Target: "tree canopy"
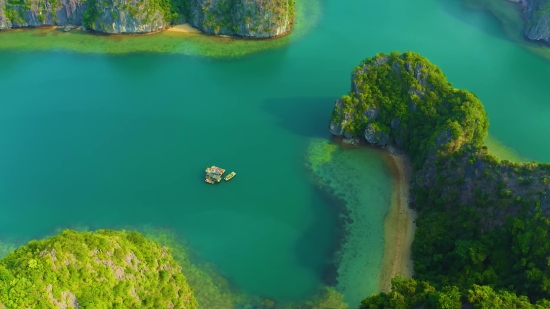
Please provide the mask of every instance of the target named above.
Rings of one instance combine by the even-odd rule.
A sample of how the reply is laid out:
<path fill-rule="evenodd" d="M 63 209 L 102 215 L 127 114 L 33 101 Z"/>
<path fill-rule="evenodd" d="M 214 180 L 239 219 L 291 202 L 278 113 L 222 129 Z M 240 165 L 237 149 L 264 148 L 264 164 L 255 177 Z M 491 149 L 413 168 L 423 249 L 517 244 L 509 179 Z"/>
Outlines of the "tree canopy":
<path fill-rule="evenodd" d="M 170 250 L 146 239 L 137 232 L 102 230 L 95 232 L 80 232 L 65 230 L 59 235 L 38 241 L 32 240 L 25 246 L 19 248 L 0 261 L 0 309 L 3 305 L 7 308 L 133 308 L 179 308 L 196 309 L 197 303 L 192 292 L 178 266 L 170 254 Z"/>
<path fill-rule="evenodd" d="M 473 93 L 452 87 L 440 69 L 418 54 L 409 52 L 377 55 L 364 61 L 353 71 L 351 91 L 336 102 L 330 125 L 333 132 L 351 135 L 363 135 L 369 143 L 382 146 L 393 145 L 406 152 L 413 163 L 413 173 L 410 184 L 411 206 L 418 211 L 417 225 L 412 251 L 416 281 L 396 281 L 391 293 L 374 296 L 363 302 L 363 308 L 376 308 L 378 302 L 391 303 L 392 308 L 414 308 L 421 305 L 427 308 L 459 308 L 467 302 L 477 308 L 491 308 L 495 303 L 516 304 L 509 308 L 530 308 L 541 304 L 548 305 L 545 299 L 550 299 L 550 242 L 548 233 L 550 226 L 550 200 L 550 164 L 501 162 L 482 144 L 488 128 L 488 121 L 482 104 Z"/>

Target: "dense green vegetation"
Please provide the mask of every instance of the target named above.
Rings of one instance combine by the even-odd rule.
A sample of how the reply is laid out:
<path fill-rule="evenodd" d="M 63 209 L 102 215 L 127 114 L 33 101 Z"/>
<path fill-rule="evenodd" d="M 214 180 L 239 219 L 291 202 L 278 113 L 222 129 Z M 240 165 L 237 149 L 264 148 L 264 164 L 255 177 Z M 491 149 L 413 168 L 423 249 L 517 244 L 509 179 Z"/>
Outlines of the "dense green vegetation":
<path fill-rule="evenodd" d="M 388 139 L 407 152 L 417 167 L 422 165 L 429 151 L 438 147 L 438 151 L 449 153 L 466 143 L 480 144 L 487 134 L 488 122 L 482 105 L 475 95 L 465 90 L 453 88 L 439 68 L 418 54 L 412 53 L 393 53 L 390 55 L 380 54 L 364 61 L 354 69 L 353 76 L 354 87 L 351 92 L 340 99 L 342 106 L 334 109 L 332 118 L 333 122 L 343 122 L 346 115 L 352 115 L 343 126 L 345 132 L 361 136 L 369 127 L 378 140 Z M 368 117 L 370 113 L 377 117 Z"/>
<path fill-rule="evenodd" d="M 515 304 L 513 308 L 530 308 L 533 303 L 549 305 L 544 299 L 550 299 L 550 251 L 549 228 L 550 164 L 501 162 L 488 153 L 482 142 L 488 131 L 488 122 L 483 107 L 475 95 L 467 91 L 452 88 L 439 68 L 417 54 L 411 52 L 402 54 L 378 55 L 361 63 L 353 72 L 352 91 L 338 101 L 332 116 L 331 128 L 341 128 L 349 134 L 364 135 L 371 143 L 381 145 L 395 145 L 407 153 L 413 163 L 413 175 L 411 181 L 411 206 L 418 211 L 417 228 L 412 248 L 416 281 L 394 281 L 393 292 L 368 298 L 363 303 L 363 308 L 412 308 L 422 305 L 428 308 L 461 308 L 461 304 L 471 303 L 476 308 L 490 308 L 499 302 Z"/>
<path fill-rule="evenodd" d="M 546 300 L 540 300 L 535 304 L 531 304 L 528 298 L 524 296 L 518 296 L 507 291 L 495 291 L 491 286 L 486 286 L 472 285 L 469 289 L 461 290 L 455 286 L 446 286 L 438 290 L 428 282 L 411 279 L 404 279 L 397 277 L 392 280 L 392 291 L 389 293 L 382 293 L 365 299 L 361 304 L 360 309 L 405 309 L 422 308 L 429 309 L 433 308 L 450 309 L 473 308 L 493 309 L 500 308 L 533 309 L 539 309 L 550 308 L 550 302 Z"/>
<path fill-rule="evenodd" d="M 172 257 L 169 249 L 147 240 L 140 234 L 136 232 L 101 230 L 97 232 L 79 232 L 66 230 L 59 235 L 39 241 L 31 241 L 27 245 L 16 250 L 0 261 L 0 307 L 15 308 L 109 308 L 197 308 L 197 303 L 192 292 L 178 266 Z"/>
<path fill-rule="evenodd" d="M 79 227 L 79 231 L 65 230 L 59 235 L 39 241 L 32 241 L 27 245 L 18 249 L 14 245 L 0 242 L 0 257 L 6 256 L 0 263 L 0 309 L 53 308 L 107 308 L 200 308 L 216 308 L 229 309 L 244 308 L 271 309 L 344 309 L 348 307 L 341 294 L 331 287 L 320 288 L 316 295 L 304 302 L 279 301 L 243 293 L 234 288 L 211 264 L 191 262 L 189 248 L 170 230 L 143 227 L 137 232 L 103 230 L 88 232 L 86 227 Z"/>

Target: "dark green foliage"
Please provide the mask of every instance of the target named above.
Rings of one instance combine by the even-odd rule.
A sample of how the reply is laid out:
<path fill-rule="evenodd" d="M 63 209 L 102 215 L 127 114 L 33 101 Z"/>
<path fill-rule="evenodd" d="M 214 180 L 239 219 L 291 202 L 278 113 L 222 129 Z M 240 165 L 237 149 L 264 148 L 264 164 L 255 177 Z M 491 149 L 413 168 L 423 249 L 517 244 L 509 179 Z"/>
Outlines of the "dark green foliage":
<path fill-rule="evenodd" d="M 548 201 L 546 197 L 548 172 L 531 163 L 515 164 L 505 161 L 499 163 L 482 149 L 473 147 L 439 158 L 438 174 L 430 181 L 420 182 L 420 177 L 414 177 L 411 190 L 416 200 L 414 205 L 420 214 L 412 249 L 417 279 L 430 281 L 437 286 L 454 285 L 465 289 L 475 284 L 492 286 L 498 289 L 509 289 L 534 300 L 550 297 L 550 270 L 547 265 L 550 254 L 550 242 L 548 238 L 550 223 L 546 216 L 548 212 Z M 426 166 L 419 173 L 427 172 L 430 161 Z"/>
<path fill-rule="evenodd" d="M 487 133 L 488 123 L 483 106 L 475 95 L 465 90 L 453 88 L 439 68 L 418 54 L 410 52 L 401 54 L 394 52 L 389 55 L 381 54 L 363 61 L 353 72 L 353 83 L 356 88 L 340 99 L 343 104 L 342 110 L 335 109 L 332 116 L 333 121 L 337 120 L 341 114 L 351 114 L 352 118 L 345 126 L 345 131 L 359 136 L 363 135 L 368 124 L 377 132 L 388 136 L 390 141 L 398 141 L 399 146 L 408 153 L 417 168 L 421 167 L 430 149 L 448 152 L 456 150 L 465 143 L 480 144 Z M 375 110 L 379 112 L 376 117 L 367 118 L 368 110 Z M 392 120 L 398 121 L 399 125 L 392 127 Z"/>
<path fill-rule="evenodd" d="M 83 26 L 90 29 L 94 26 L 93 25 L 99 16 L 97 0 L 86 0 L 87 5 L 88 5 L 86 10 L 84 11 L 82 21 Z"/>
<path fill-rule="evenodd" d="M 346 130 L 357 135 L 363 135 L 366 127 L 379 136 L 386 134 L 388 143 L 396 145 L 407 153 L 414 165 L 410 184 L 411 206 L 418 211 L 417 226 L 412 251 L 415 268 L 415 277 L 424 291 L 430 286 L 438 291 L 403 293 L 402 287 L 417 290 L 404 283 L 391 293 L 365 300 L 364 309 L 382 300 L 392 302 L 391 308 L 412 308 L 422 305 L 428 308 L 458 308 L 468 302 L 480 308 L 494 308 L 486 305 L 500 302 L 518 304 L 515 308 L 534 308 L 529 301 L 544 303 L 544 299 L 550 299 L 550 221 L 547 217 L 550 213 L 550 202 L 547 197 L 550 187 L 549 165 L 532 162 L 519 164 L 499 160 L 489 154 L 481 142 L 487 132 L 488 124 L 483 106 L 471 92 L 452 88 L 441 71 L 418 54 L 409 53 L 389 55 L 381 54 L 364 61 L 354 70 L 352 93 L 341 98 L 333 113 L 332 118 Z"/>
<path fill-rule="evenodd" d="M 455 286 L 446 286 L 438 290 L 428 282 L 411 279 L 404 279 L 397 277 L 392 280 L 392 291 L 388 293 L 381 293 L 370 297 L 362 301 L 360 309 L 414 309 L 418 308 L 433 309 L 459 309 L 463 308 L 486 309 L 514 308 L 517 309 L 541 309 L 550 308 L 550 303 L 546 300 L 541 300 L 532 305 L 525 296 L 518 296 L 513 293 L 505 291 L 496 291 L 489 286 L 484 286 L 474 285 L 470 288 L 462 290 Z"/>
<path fill-rule="evenodd" d="M 171 0 L 170 3 L 170 9 L 172 22 L 177 22 L 179 18 L 186 19 L 190 18 L 189 17 L 190 11 L 190 1 L 188 0 Z"/>
<path fill-rule="evenodd" d="M 4 305 L 8 308 L 57 308 L 56 302 L 64 302 L 72 309 L 77 302 L 79 308 L 167 308 L 171 302 L 174 308 L 197 308 L 197 304 L 185 277 L 180 272 L 181 268 L 173 259 L 168 248 L 162 247 L 144 238 L 141 234 L 103 230 L 94 233 L 88 232 L 80 232 L 65 230 L 62 234 L 39 241 L 33 241 L 11 253 L 0 262 L 0 308 Z"/>

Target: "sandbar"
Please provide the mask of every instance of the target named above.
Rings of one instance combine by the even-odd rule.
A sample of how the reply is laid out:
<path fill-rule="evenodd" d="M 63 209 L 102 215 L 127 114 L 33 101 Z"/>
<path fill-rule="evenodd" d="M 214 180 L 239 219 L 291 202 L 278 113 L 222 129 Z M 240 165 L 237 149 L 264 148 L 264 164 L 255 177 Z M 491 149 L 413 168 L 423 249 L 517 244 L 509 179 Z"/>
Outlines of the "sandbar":
<path fill-rule="evenodd" d="M 416 212 L 409 208 L 409 183 L 411 172 L 411 167 L 408 159 L 405 155 L 395 154 L 384 150 L 383 155 L 389 167 L 393 177 L 393 187 L 390 208 L 385 219 L 385 247 L 382 268 L 380 273 L 379 286 L 380 292 L 388 292 L 391 288 L 391 279 L 396 276 L 409 277 L 413 276 L 413 263 L 411 257 L 411 245 L 414 239 Z"/>
<path fill-rule="evenodd" d="M 179 24 L 167 29 L 166 31 L 169 32 L 190 33 L 202 33 L 200 30 L 194 27 L 193 27 L 187 23 L 184 24 Z"/>

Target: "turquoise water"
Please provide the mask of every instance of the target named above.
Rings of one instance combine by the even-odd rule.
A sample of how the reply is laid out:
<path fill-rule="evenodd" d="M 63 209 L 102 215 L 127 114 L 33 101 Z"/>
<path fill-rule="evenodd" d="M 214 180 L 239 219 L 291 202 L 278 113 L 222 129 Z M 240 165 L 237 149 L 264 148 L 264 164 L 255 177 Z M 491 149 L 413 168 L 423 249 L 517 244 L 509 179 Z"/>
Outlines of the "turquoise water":
<path fill-rule="evenodd" d="M 382 267 L 384 240 L 380 232 L 384 230 L 384 220 L 390 204 L 391 190 L 391 175 L 389 169 L 378 152 L 364 147 L 345 146 L 341 147 L 336 143 L 320 139 L 312 141 L 307 151 L 308 166 L 313 173 L 316 185 L 324 189 L 341 201 L 346 210 L 339 212 L 341 231 L 345 236 L 336 256 L 338 271 L 336 288 L 344 295 L 344 299 L 348 304 L 359 303 L 361 295 L 378 290 L 379 284 L 378 278 Z"/>
<path fill-rule="evenodd" d="M 550 145 L 545 142 L 550 126 L 549 86 L 550 63 L 506 39 L 493 17 L 465 9 L 455 0 L 383 1 L 322 1 L 322 14 L 314 30 L 285 46 L 235 59 L 217 59 L 165 54 L 95 55 L 63 51 L 39 52 L 13 50 L 0 52 L 0 200 L 0 237 L 15 242 L 41 237 L 58 228 L 83 225 L 99 228 L 148 225 L 170 228 L 186 241 L 202 260 L 211 262 L 232 284 L 245 292 L 279 300 L 305 300 L 334 278 L 327 278 L 327 270 L 333 268 L 335 248 L 367 248 L 366 260 L 350 258 L 343 263 L 338 278 L 348 278 L 337 286 L 351 307 L 376 290 L 383 249 L 383 217 L 389 204 L 390 176 L 380 156 L 373 152 L 335 152 L 327 166 L 316 171 L 350 210 L 362 206 L 368 213 L 364 226 L 339 225 L 341 205 L 323 194 L 311 177 L 312 171 L 305 167 L 311 145 L 328 140 L 327 124 L 334 100 L 349 90 L 349 73 L 358 62 L 379 52 L 415 50 L 440 66 L 455 86 L 469 89 L 479 95 L 489 114 L 491 135 L 525 157 L 550 162 Z M 232 181 L 211 187 L 203 182 L 204 168 L 213 164 L 238 173 Z M 342 229 L 349 232 L 347 245 L 340 245 Z M 360 233 L 368 233 L 365 244 L 357 241 Z"/>

